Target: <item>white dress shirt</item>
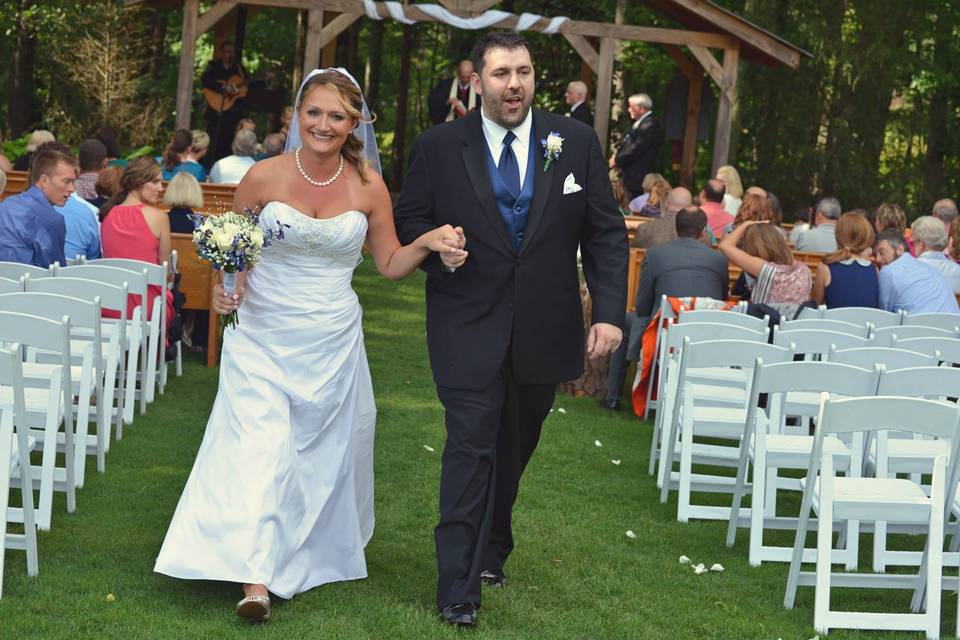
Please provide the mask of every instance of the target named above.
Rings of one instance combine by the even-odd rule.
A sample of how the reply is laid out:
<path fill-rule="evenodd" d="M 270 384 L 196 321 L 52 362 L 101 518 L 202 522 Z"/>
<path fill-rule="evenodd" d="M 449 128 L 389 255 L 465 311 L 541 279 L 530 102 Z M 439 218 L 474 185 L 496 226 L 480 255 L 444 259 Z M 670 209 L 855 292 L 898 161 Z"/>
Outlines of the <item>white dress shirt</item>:
<path fill-rule="evenodd" d="M 950 286 L 955 294 L 960 293 L 960 266 L 940 251 L 930 251 L 925 251 L 925 252 L 916 258 L 918 261 L 931 266 L 941 274 Z"/>
<path fill-rule="evenodd" d="M 532 122 L 532 107 L 526 118 L 517 126 L 511 130 L 516 137 L 510 145 L 517 159 L 521 189 L 524 182 L 527 168 Z M 482 127 L 483 132 L 495 165 L 498 166 L 502 150 L 503 140 L 508 130 L 487 117 L 481 107 Z"/>
<path fill-rule="evenodd" d="M 645 112 L 640 118 L 633 122 L 632 129 L 634 129 L 638 128 L 642 121 L 653 112 L 648 110 L 649 111 Z"/>

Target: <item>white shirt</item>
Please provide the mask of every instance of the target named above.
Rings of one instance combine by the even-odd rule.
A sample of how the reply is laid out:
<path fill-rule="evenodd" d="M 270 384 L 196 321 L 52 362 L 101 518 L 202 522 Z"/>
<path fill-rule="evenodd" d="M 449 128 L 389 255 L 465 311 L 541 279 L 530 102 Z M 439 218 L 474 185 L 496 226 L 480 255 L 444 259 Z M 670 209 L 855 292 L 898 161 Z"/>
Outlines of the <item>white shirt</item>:
<path fill-rule="evenodd" d="M 639 118 L 633 123 L 632 128 L 636 129 L 644 119 L 652 113 L 652 110 L 649 110 L 646 112 Z"/>
<path fill-rule="evenodd" d="M 932 250 L 925 252 L 916 258 L 918 261 L 931 266 L 941 274 L 950 286 L 955 294 L 960 292 L 960 266 L 941 252 Z"/>
<path fill-rule="evenodd" d="M 212 167 L 209 178 L 211 183 L 238 184 L 255 161 L 252 156 L 241 156 L 231 155 L 218 160 Z"/>
<path fill-rule="evenodd" d="M 570 106 L 569 110 L 567 115 L 569 116 L 573 111 L 581 105 L 584 104 L 585 100 L 582 100 L 577 102 Z"/>
<path fill-rule="evenodd" d="M 516 137 L 510 145 L 517 159 L 521 188 L 524 183 L 527 166 L 532 122 L 532 107 L 523 122 L 511 130 Z M 502 150 L 503 140 L 508 130 L 487 117 L 481 107 L 482 129 L 495 165 L 498 166 Z"/>

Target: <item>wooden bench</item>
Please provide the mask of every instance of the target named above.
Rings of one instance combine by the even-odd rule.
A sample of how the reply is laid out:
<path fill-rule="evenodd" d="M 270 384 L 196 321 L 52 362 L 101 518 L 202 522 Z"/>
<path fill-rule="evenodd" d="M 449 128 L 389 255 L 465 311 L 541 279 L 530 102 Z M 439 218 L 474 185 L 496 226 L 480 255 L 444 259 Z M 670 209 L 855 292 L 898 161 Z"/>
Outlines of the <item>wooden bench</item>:
<path fill-rule="evenodd" d="M 28 188 L 29 176 L 28 172 L 24 171 L 13 171 L 6 174 L 6 184 L 0 196 L 0 200 L 12 195 L 24 191 Z"/>
<path fill-rule="evenodd" d="M 219 340 L 217 316 L 210 308 L 213 287 L 217 280 L 214 271 L 208 262 L 199 258 L 194 245 L 192 234 L 171 233 L 171 249 L 178 252 L 178 270 L 181 275 L 180 290 L 186 297 L 185 309 L 193 310 L 208 311 L 208 343 L 206 363 L 209 367 L 216 366 L 219 355 Z"/>

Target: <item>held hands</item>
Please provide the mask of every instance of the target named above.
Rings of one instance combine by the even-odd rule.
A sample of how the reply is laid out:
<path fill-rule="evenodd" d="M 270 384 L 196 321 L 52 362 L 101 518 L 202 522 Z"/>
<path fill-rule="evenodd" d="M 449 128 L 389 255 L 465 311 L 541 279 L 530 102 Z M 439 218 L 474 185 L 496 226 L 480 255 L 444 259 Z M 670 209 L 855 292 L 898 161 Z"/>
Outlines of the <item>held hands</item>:
<path fill-rule="evenodd" d="M 618 348 L 621 342 L 623 335 L 622 330 L 615 326 L 607 323 L 596 323 L 590 327 L 586 346 L 587 354 L 590 359 L 594 360 L 609 354 Z"/>
<path fill-rule="evenodd" d="M 455 228 L 450 225 L 444 225 L 427 234 L 426 238 L 427 248 L 438 253 L 444 265 L 450 268 L 456 268 L 461 266 L 465 263 L 468 253 L 464 249 L 466 242 L 462 227 Z"/>
<path fill-rule="evenodd" d="M 211 305 L 214 312 L 219 315 L 227 315 L 237 310 L 242 302 L 244 297 L 244 290 L 241 286 L 235 290 L 232 296 L 227 295 L 221 282 L 215 285 L 211 301 Z"/>

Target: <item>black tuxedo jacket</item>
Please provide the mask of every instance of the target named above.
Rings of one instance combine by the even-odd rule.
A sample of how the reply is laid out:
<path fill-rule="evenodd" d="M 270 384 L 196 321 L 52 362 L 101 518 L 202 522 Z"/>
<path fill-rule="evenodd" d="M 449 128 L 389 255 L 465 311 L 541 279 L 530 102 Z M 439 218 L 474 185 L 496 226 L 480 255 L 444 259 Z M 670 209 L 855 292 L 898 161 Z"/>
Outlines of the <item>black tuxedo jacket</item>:
<path fill-rule="evenodd" d="M 594 121 L 594 117 L 587 104 L 585 102 L 580 104 L 574 109 L 570 111 L 570 117 L 586 124 L 591 127 L 593 127 Z"/>
<path fill-rule="evenodd" d="M 665 136 L 653 113 L 649 113 L 637 127 L 629 130 L 619 146 L 615 159 L 616 166 L 622 169 L 622 180 L 625 187 L 633 193 L 642 193 L 642 183 L 645 176 L 649 173 L 656 171 L 658 150 Z"/>
<path fill-rule="evenodd" d="M 584 334 L 576 249 L 581 249 L 583 269 L 592 298 L 592 323 L 605 322 L 622 328 L 626 301 L 628 246 L 624 222 L 617 208 L 599 143 L 592 129 L 575 120 L 534 109 L 531 144 L 536 146 L 534 164 L 526 169 L 534 172 L 534 195 L 521 248 L 515 252 L 499 212 L 487 168 L 488 147 L 484 138 L 479 110 L 465 117 L 427 130 L 414 142 L 408 172 L 394 212 L 398 236 L 404 245 L 442 224 L 464 227 L 468 260 L 451 275 L 442 270 L 438 254 L 432 254 L 421 266 L 426 272 L 427 340 L 435 382 L 442 387 L 481 390 L 491 385 L 509 356 L 518 384 L 550 384 L 577 378 L 583 371 Z M 564 138 L 562 153 L 545 172 L 540 140 L 555 131 Z M 564 195 L 564 181 L 570 173 L 582 190 Z"/>

